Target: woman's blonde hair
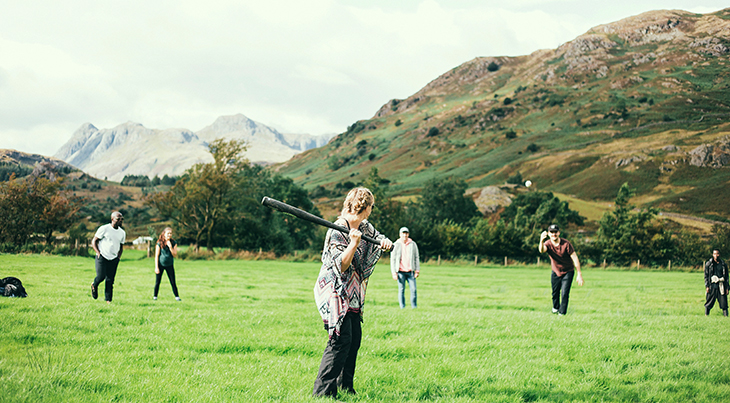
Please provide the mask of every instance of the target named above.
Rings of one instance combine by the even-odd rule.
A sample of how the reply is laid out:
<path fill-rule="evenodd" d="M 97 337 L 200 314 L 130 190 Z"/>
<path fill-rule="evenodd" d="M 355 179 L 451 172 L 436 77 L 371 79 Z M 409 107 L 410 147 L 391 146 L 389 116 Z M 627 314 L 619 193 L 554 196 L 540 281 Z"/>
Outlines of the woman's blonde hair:
<path fill-rule="evenodd" d="M 166 227 L 160 234 L 157 242 L 164 246 L 164 235 L 168 230 L 172 231 L 172 228 L 170 227 Z"/>
<path fill-rule="evenodd" d="M 362 187 L 358 187 L 349 191 L 343 203 L 342 214 L 350 213 L 351 214 L 359 214 L 366 210 L 369 206 L 374 204 L 375 201 L 372 193 L 369 189 Z"/>

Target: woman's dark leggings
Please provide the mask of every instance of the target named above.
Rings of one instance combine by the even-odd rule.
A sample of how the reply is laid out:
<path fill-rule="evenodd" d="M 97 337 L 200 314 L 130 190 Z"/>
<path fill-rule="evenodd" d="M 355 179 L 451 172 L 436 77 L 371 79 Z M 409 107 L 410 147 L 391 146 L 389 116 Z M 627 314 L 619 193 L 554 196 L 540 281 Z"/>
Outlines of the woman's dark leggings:
<path fill-rule="evenodd" d="M 167 275 L 172 287 L 173 292 L 175 297 L 178 297 L 178 290 L 176 284 L 175 276 L 174 265 L 168 266 L 164 266 L 160 265 L 159 268 L 160 273 L 156 273 L 156 280 L 154 288 L 154 296 L 157 297 L 159 290 L 163 272 L 167 272 Z"/>

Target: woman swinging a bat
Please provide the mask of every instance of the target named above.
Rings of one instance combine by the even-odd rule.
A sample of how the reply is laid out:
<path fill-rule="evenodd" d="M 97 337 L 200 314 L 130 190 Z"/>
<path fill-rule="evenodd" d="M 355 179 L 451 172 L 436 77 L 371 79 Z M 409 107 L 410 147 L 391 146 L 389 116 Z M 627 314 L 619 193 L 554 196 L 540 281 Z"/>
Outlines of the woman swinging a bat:
<path fill-rule="evenodd" d="M 314 290 L 315 300 L 329 337 L 314 385 L 313 396 L 337 396 L 338 387 L 347 393 L 354 394 L 353 381 L 358 350 L 361 342 L 361 325 L 364 302 L 368 280 L 381 256 L 382 251 L 389 251 L 392 247 L 392 242 L 376 230 L 367 220 L 374 206 L 374 196 L 367 188 L 359 187 L 350 191 L 346 196 L 341 214 L 335 223 L 350 230 L 348 236 L 334 229 L 327 230 L 322 256 L 322 266 Z M 380 243 L 360 242 L 363 235 L 373 238 Z"/>

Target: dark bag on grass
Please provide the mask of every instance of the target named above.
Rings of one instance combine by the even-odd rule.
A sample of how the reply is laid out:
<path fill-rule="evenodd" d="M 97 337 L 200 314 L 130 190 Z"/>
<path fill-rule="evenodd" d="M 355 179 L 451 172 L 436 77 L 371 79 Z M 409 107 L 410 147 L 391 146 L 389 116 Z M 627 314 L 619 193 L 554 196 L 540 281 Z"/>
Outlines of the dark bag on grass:
<path fill-rule="evenodd" d="M 11 297 L 27 297 L 26 291 L 21 282 L 18 278 L 12 277 L 7 277 L 0 280 L 0 296 Z"/>

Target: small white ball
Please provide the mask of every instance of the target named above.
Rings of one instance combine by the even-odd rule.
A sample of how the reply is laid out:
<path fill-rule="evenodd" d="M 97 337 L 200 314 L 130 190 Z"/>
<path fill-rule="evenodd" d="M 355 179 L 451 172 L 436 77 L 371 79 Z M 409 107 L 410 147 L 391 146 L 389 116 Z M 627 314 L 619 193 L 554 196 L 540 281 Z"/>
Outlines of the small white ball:
<path fill-rule="evenodd" d="M 528 180 L 526 181 L 525 182 L 525 186 L 529 188 L 532 184 L 533 183 L 529 180 Z"/>

